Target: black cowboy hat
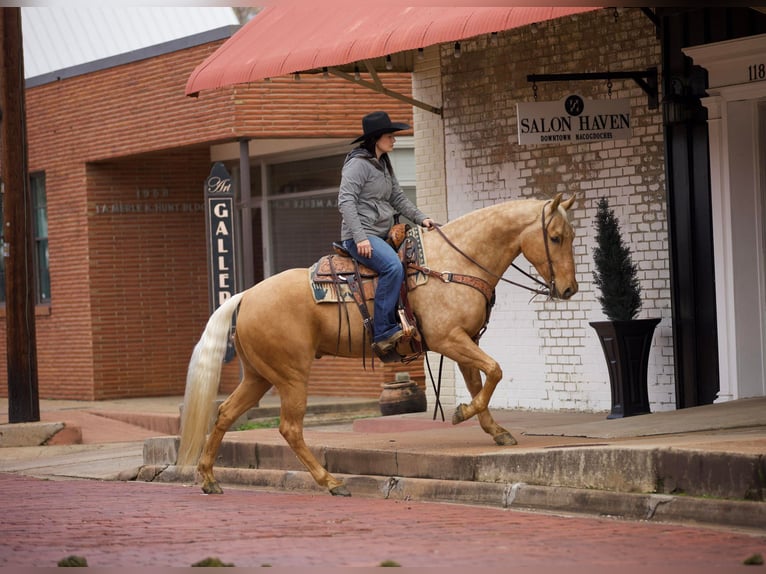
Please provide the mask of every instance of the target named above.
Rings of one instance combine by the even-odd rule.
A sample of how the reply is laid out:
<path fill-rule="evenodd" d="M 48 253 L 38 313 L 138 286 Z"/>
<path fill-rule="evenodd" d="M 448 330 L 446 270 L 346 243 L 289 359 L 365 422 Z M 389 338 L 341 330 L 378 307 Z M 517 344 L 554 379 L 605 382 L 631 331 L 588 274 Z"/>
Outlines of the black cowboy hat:
<path fill-rule="evenodd" d="M 384 134 L 398 131 L 412 129 L 408 124 L 391 122 L 387 113 L 383 111 L 377 111 L 366 115 L 362 120 L 363 134 L 350 143 L 354 144 L 369 138 L 376 137 Z"/>

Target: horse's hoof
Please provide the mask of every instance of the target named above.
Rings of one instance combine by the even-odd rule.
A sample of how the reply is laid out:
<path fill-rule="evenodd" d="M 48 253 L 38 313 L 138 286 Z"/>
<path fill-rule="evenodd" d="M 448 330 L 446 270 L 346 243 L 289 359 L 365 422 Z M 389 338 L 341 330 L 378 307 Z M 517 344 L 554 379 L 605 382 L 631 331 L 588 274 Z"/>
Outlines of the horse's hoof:
<path fill-rule="evenodd" d="M 510 432 L 506 431 L 494 436 L 493 438 L 496 444 L 502 446 L 510 446 L 518 444 L 516 439 L 512 436 Z"/>
<path fill-rule="evenodd" d="M 223 490 L 217 482 L 205 482 L 202 487 L 202 491 L 206 494 L 223 494 Z"/>
<path fill-rule="evenodd" d="M 452 419 L 452 424 L 455 425 L 465 421 L 466 419 L 463 413 L 464 404 L 459 404 L 456 408 L 453 414 Z"/>
<path fill-rule="evenodd" d="M 337 496 L 350 497 L 351 495 L 350 491 L 346 487 L 346 486 L 341 484 L 341 485 L 334 487 L 329 490 L 332 495 Z"/>

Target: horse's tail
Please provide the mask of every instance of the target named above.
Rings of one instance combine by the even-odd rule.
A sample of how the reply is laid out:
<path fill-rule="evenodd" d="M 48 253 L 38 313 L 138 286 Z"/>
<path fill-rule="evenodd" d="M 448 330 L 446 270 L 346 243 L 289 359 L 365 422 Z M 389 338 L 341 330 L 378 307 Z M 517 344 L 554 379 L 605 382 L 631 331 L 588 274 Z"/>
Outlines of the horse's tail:
<path fill-rule="evenodd" d="M 244 291 L 231 297 L 212 314 L 199 341 L 194 348 L 188 368 L 184 400 L 180 428 L 181 434 L 178 455 L 176 464 L 180 466 L 196 464 L 202 450 L 211 419 L 215 397 L 217 396 L 223 360 L 227 347 L 232 317 L 238 306 Z"/>

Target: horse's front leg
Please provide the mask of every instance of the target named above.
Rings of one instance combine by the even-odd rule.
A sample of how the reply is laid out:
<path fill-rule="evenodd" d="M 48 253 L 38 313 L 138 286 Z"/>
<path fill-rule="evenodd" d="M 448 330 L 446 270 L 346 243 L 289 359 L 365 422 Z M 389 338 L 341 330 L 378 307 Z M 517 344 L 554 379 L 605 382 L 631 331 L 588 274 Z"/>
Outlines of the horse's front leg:
<path fill-rule="evenodd" d="M 502 377 L 502 371 L 498 363 L 483 351 L 469 336 L 465 331 L 454 329 L 447 338 L 439 342 L 438 349 L 435 345 L 432 350 L 439 352 L 456 361 L 461 368 L 484 372 L 485 380 L 483 387 L 479 378 L 476 384 L 478 390 L 468 405 L 464 404 L 458 405 L 452 419 L 452 424 L 457 424 L 487 410 L 491 398 L 498 383 Z M 474 377 L 480 377 L 478 373 Z"/>
<path fill-rule="evenodd" d="M 503 446 L 508 446 L 517 444 L 516 440 L 508 430 L 497 424 L 488 408 L 478 413 L 478 419 L 483 430 L 492 437 L 496 444 Z M 480 371 L 476 368 L 459 365 L 467 387 L 472 397 L 474 397 L 482 390 L 482 384 Z"/>
<path fill-rule="evenodd" d="M 215 423 L 208 437 L 200 457 L 197 469 L 202 480 L 202 491 L 207 494 L 222 494 L 223 492 L 213 473 L 213 467 L 218 450 L 225 434 L 229 429 L 232 423 L 258 402 L 272 385 L 260 376 L 246 372 L 241 382 L 232 394 L 220 405 Z"/>

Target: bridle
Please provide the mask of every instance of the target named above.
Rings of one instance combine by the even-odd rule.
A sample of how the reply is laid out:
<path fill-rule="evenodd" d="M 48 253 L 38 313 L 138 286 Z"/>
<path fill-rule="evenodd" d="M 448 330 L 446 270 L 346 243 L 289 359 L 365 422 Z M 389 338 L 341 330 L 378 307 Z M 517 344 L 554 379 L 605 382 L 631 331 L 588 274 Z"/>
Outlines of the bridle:
<path fill-rule="evenodd" d="M 548 292 L 547 295 L 548 299 L 552 299 L 552 294 L 556 293 L 555 282 L 555 276 L 552 259 L 550 255 L 548 227 L 552 221 L 554 216 L 554 212 L 552 209 L 551 217 L 546 224 L 545 209 L 550 202 L 550 200 L 544 204 L 541 214 L 541 222 L 544 246 L 549 270 L 549 283 L 547 287 Z M 518 269 L 519 268 L 514 265 L 514 268 Z"/>
<path fill-rule="evenodd" d="M 540 286 L 532 287 L 515 282 L 493 272 L 464 252 L 449 239 L 441 229 L 441 225 L 435 224 L 434 228 L 447 243 L 451 247 L 460 254 L 482 270 L 494 278 L 509 284 L 525 289 L 534 293 L 533 297 L 539 295 L 543 295 L 550 299 L 555 291 L 555 277 L 552 260 L 550 254 L 548 227 L 553 219 L 554 213 L 552 211 L 551 217 L 546 221 L 545 209 L 550 202 L 550 200 L 544 204 L 541 215 L 541 222 L 543 239 L 548 266 L 550 279 L 548 284 L 528 273 L 514 263 L 510 263 L 512 267 Z"/>

